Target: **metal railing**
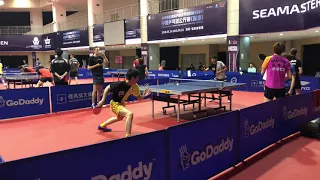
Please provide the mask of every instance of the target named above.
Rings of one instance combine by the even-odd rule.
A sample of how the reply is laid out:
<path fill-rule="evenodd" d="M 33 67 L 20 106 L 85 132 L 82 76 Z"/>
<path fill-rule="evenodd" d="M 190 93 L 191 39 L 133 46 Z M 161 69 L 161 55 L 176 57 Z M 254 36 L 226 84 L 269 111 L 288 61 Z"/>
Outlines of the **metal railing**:
<path fill-rule="evenodd" d="M 73 29 L 78 29 L 88 27 L 88 16 L 84 16 L 80 17 L 73 19 L 68 20 L 63 22 L 59 22 L 58 25 L 58 27 L 59 31 L 63 31 Z"/>
<path fill-rule="evenodd" d="M 127 6 L 110 10 L 106 11 L 102 12 L 104 13 L 96 14 L 95 17 L 95 24 L 102 24 L 106 22 L 110 22 L 115 21 L 132 18 L 139 16 L 140 16 L 140 4 L 133 4 L 128 6 Z"/>

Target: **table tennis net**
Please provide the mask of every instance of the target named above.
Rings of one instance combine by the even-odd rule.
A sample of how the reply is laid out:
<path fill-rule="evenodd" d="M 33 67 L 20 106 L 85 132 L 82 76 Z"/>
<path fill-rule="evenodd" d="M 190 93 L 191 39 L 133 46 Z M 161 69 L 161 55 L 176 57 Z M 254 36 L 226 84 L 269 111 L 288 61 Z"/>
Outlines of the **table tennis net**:
<path fill-rule="evenodd" d="M 199 86 L 212 87 L 224 87 L 224 83 L 226 83 L 222 81 L 208 80 L 191 79 L 184 79 L 174 78 L 170 78 L 169 80 L 169 84 L 175 84 L 195 86 Z"/>

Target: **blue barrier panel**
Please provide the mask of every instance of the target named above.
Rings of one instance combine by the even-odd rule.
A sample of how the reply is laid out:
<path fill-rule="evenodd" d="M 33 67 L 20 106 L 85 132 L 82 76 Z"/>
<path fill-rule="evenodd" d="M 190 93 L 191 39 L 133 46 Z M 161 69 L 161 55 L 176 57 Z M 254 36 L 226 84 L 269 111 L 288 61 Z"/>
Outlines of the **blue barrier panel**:
<path fill-rule="evenodd" d="M 264 85 L 265 81 L 263 80 L 261 75 L 258 75 L 254 74 L 252 75 L 245 75 L 248 80 L 247 87 L 248 87 L 248 91 L 255 92 L 264 92 Z"/>
<path fill-rule="evenodd" d="M 160 78 L 162 79 L 158 79 L 158 83 L 159 85 L 168 83 L 169 82 L 169 78 Z"/>
<path fill-rule="evenodd" d="M 319 89 L 320 89 L 320 78 L 314 77 L 310 77 L 302 76 L 300 77 L 302 88 L 301 86 L 302 93 L 311 92 L 314 90 Z"/>
<path fill-rule="evenodd" d="M 165 131 L 158 131 L 129 138 L 112 141 L 65 151 L 20 160 L 0 164 L 0 179 L 4 180 L 15 179 L 36 180 L 34 179 L 56 180 L 60 179 L 81 180 L 122 180 L 143 179 L 162 180 L 166 179 L 166 170 L 165 141 Z"/>
<path fill-rule="evenodd" d="M 278 131 L 280 126 L 280 121 L 278 117 L 277 101 L 273 101 L 271 102 L 262 104 L 240 110 L 240 147 L 239 162 L 247 158 L 257 152 L 274 143 L 279 140 L 279 135 Z"/>
<path fill-rule="evenodd" d="M 312 111 L 312 119 L 315 119 L 320 117 L 320 90 L 319 92 L 319 96 L 316 96 L 315 92 L 312 93 L 312 101 L 311 99 L 312 105 L 311 104 Z"/>
<path fill-rule="evenodd" d="M 304 124 L 312 120 L 312 107 L 311 109 L 312 103 L 312 93 L 307 93 L 305 94 L 297 95 L 279 99 L 278 102 L 278 114 L 280 122 L 280 138 L 283 138 L 288 136 L 299 131 L 303 124 Z"/>
<path fill-rule="evenodd" d="M 4 90 L 0 90 L 0 120 L 3 119 L 20 117 L 29 116 L 33 115 L 46 114 L 50 112 L 49 94 L 49 90 L 48 86 L 43 88 L 36 88 L 20 89 Z"/>
<path fill-rule="evenodd" d="M 182 73 L 181 71 L 169 70 L 163 71 L 153 70 L 148 71 L 152 74 L 155 74 L 155 78 L 157 79 L 164 78 L 178 78 L 182 76 L 180 73 Z"/>
<path fill-rule="evenodd" d="M 91 84 L 80 84 L 82 85 L 61 86 L 57 86 L 51 87 L 52 110 L 54 112 L 64 111 L 69 110 L 84 108 L 91 107 L 92 101 L 91 101 L 93 85 Z M 108 97 L 106 101 L 107 105 L 110 101 L 110 96 Z M 110 83 L 105 83 L 104 86 L 106 86 Z"/>
<path fill-rule="evenodd" d="M 214 76 L 214 75 L 213 71 L 182 71 L 182 76 L 183 78 L 192 77 L 196 77 L 201 76 L 199 77 L 208 76 Z"/>
<path fill-rule="evenodd" d="M 239 73 L 235 73 L 229 72 L 227 74 L 226 72 L 227 80 L 228 82 L 235 83 L 246 83 L 248 86 L 248 81 L 246 77 L 247 76 L 240 75 Z M 243 86 L 245 87 L 236 88 L 233 90 L 247 91 L 247 86 Z"/>
<path fill-rule="evenodd" d="M 236 164 L 237 163 L 238 141 L 238 133 L 239 111 L 232 112 L 199 120 L 192 122 L 168 128 L 169 152 L 169 174 L 170 180 L 192 180 L 207 179 L 220 172 Z"/>

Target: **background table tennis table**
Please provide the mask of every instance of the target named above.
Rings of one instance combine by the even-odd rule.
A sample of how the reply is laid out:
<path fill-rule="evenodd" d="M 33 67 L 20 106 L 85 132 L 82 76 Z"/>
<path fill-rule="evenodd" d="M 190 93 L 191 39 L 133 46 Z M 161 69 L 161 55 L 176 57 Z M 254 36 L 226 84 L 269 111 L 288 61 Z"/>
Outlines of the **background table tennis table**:
<path fill-rule="evenodd" d="M 112 78 L 117 77 L 118 79 L 119 82 L 121 77 L 122 78 L 125 80 L 126 78 L 126 76 L 128 69 L 119 69 L 116 71 L 111 71 L 110 73 L 112 77 Z"/>
<path fill-rule="evenodd" d="M 178 108 L 177 117 L 177 121 L 180 122 L 180 105 L 183 104 L 184 111 L 186 105 L 193 104 L 193 115 L 196 119 L 196 114 L 202 112 L 206 114 L 207 110 L 201 110 L 201 102 L 204 98 L 204 107 L 206 107 L 206 99 L 212 99 L 211 97 L 209 98 L 205 95 L 208 93 L 219 94 L 219 98 L 214 98 L 219 100 L 219 107 L 213 109 L 222 109 L 226 110 L 226 106 L 222 106 L 222 97 L 229 97 L 230 102 L 230 110 L 232 110 L 232 89 L 240 87 L 245 86 L 245 83 L 234 83 L 218 81 L 210 80 L 195 80 L 185 79 L 171 78 L 169 84 L 147 86 L 141 87 L 140 86 L 140 90 L 143 91 L 148 88 L 150 88 L 152 93 L 151 97 L 152 101 L 152 115 L 154 118 L 154 101 L 158 101 L 167 102 L 167 107 L 162 107 L 164 115 L 166 112 L 166 108 L 174 108 L 174 112 L 176 112 L 176 107 L 169 104 L 172 103 L 177 104 Z M 181 99 L 181 96 L 185 95 L 189 96 L 187 100 Z M 198 111 L 194 111 L 195 104 L 199 104 Z M 191 101 L 191 97 L 196 97 L 197 99 Z M 201 95 L 204 94 L 204 96 Z"/>
<path fill-rule="evenodd" d="M 1 77 L 7 82 L 8 88 L 9 90 L 10 88 L 10 84 L 13 83 L 14 89 L 16 89 L 16 85 L 19 84 L 20 84 L 23 89 L 23 84 L 26 89 L 26 85 L 30 85 L 33 87 L 33 84 L 36 84 L 39 76 L 35 74 L 5 74 Z"/>

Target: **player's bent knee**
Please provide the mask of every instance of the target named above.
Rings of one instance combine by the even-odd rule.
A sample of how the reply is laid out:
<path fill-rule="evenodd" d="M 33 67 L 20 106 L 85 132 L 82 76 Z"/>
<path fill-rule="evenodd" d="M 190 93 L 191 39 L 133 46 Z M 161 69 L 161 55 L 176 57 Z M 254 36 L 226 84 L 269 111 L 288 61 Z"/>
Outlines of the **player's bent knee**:
<path fill-rule="evenodd" d="M 132 118 L 133 116 L 133 112 L 128 112 L 127 114 L 127 118 Z"/>

